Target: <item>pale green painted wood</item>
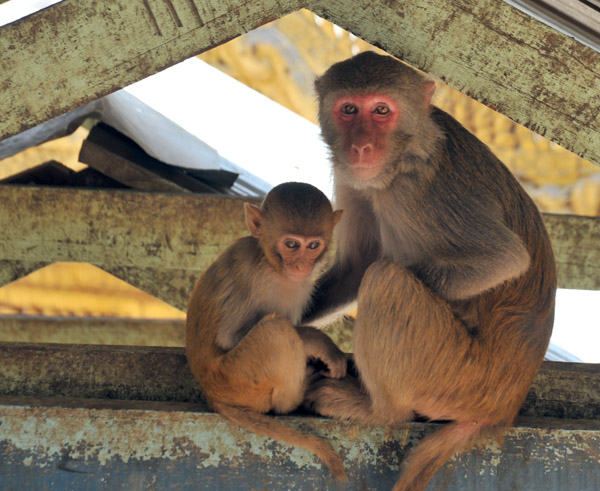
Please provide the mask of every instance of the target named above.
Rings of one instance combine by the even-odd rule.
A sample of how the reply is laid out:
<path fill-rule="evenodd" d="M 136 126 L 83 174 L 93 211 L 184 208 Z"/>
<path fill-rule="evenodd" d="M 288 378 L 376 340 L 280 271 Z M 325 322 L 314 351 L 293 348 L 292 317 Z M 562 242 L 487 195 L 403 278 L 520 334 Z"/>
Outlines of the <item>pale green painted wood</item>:
<path fill-rule="evenodd" d="M 218 256 L 219 252 L 227 247 L 223 243 L 218 249 L 212 248 L 213 253 L 203 253 L 201 266 L 197 269 L 169 269 L 128 266 L 103 266 L 104 270 L 111 274 L 184 312 L 187 311 L 189 300 L 195 284 L 203 272 Z"/>
<path fill-rule="evenodd" d="M 238 198 L 194 195 L 158 194 L 124 191 L 82 190 L 1 186 L 0 191 L 0 228 L 3 232 L 0 241 L 0 279 L 13 280 L 23 264 L 43 264 L 58 261 L 72 261 L 89 262 L 185 311 L 193 285 L 200 275 L 232 241 L 247 234 L 242 203 L 246 200 Z M 551 215 L 544 215 L 545 221 L 551 237 L 556 257 L 560 286 L 566 288 L 600 289 L 600 218 Z"/>
<path fill-rule="evenodd" d="M 185 319 L 147 319 L 67 316 L 67 317 L 32 315 L 0 315 L 0 342 L 83 344 L 151 346 L 174 347 L 181 347 L 185 345 Z"/>
<path fill-rule="evenodd" d="M 212 195 L 197 195 L 157 194 L 127 191 L 111 191 L 0 186 L 0 259 L 32 262 L 53 261 L 86 261 L 101 267 L 128 267 L 201 270 L 235 239 L 248 234 L 244 224 L 243 198 L 223 198 Z"/>
<path fill-rule="evenodd" d="M 48 264 L 48 262 L 40 261 L 36 261 L 6 260 L 0 257 L 0 286 L 10 283 L 32 272 L 40 269 Z M 0 244 L 3 240 L 0 236 Z"/>
<path fill-rule="evenodd" d="M 110 191 L 0 186 L 0 259 L 0 287 L 50 263 L 61 261 L 89 262 L 185 312 L 194 285 L 200 275 L 233 240 L 248 234 L 244 219 L 243 202 L 252 200 L 204 195 L 155 194 L 129 191 Z"/>
<path fill-rule="evenodd" d="M 562 288 L 593 290 L 600 290 L 600 217 L 585 217 L 577 216 L 544 214 L 544 222 L 551 238 L 557 265 L 558 286 Z"/>

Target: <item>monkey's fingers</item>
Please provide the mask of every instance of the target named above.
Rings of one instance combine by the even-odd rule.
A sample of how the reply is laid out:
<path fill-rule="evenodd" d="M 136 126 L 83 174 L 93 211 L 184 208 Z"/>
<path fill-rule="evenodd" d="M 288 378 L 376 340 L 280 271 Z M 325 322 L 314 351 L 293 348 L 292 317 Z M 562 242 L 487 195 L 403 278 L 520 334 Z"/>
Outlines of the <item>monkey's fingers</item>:
<path fill-rule="evenodd" d="M 347 370 L 347 360 L 344 354 L 340 350 L 340 352 L 323 360 L 323 361 L 327 366 L 327 370 L 323 374 L 328 377 L 338 379 L 346 376 Z"/>

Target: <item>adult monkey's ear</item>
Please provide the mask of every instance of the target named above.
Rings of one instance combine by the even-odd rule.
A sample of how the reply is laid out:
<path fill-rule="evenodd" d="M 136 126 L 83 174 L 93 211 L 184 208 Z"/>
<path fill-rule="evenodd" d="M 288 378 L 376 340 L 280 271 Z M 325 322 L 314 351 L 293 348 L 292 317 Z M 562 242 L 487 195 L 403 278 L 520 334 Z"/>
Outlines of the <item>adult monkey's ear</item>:
<path fill-rule="evenodd" d="M 343 214 L 343 210 L 339 209 L 341 210 L 335 210 L 333 216 L 334 227 L 336 225 L 337 225 Z"/>
<path fill-rule="evenodd" d="M 434 80 L 429 80 L 424 83 L 423 89 L 423 104 L 424 102 L 426 112 L 429 113 L 431 109 L 431 105 L 433 97 L 436 87 Z"/>

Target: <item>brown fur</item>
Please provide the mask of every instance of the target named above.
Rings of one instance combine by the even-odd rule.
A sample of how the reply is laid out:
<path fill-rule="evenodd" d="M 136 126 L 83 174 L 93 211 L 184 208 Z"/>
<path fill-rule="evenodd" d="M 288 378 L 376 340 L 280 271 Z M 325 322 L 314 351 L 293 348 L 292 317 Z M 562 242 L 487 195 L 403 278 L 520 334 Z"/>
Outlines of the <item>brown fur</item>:
<path fill-rule="evenodd" d="M 283 256 L 288 253 L 273 247 L 281 234 L 309 235 L 324 242 L 320 254 L 310 266 L 311 270 L 322 261 L 340 213 L 333 211 L 327 198 L 314 187 L 299 183 L 288 183 L 276 187 L 266 198 L 261 209 L 246 207 L 248 225 L 255 236 L 242 238 L 228 248 L 198 281 L 190 300 L 186 322 L 186 352 L 190 369 L 199 383 L 210 406 L 228 420 L 253 432 L 307 448 L 320 457 L 338 480 L 347 480 L 340 456 L 323 440 L 277 423 L 271 418 L 262 414 L 271 411 L 286 413 L 298 407 L 302 401 L 310 373 L 307 362 L 318 358 L 328 366 L 327 376 L 340 377 L 345 375 L 346 357 L 325 334 L 313 327 L 295 327 L 291 321 L 298 322 L 314 286 L 314 273 L 300 281 L 290 281 Z"/>
<path fill-rule="evenodd" d="M 320 280 L 311 312 L 305 317 L 313 318 L 358 296 L 358 314 L 354 331 L 355 360 L 361 378 L 360 383 L 348 378 L 313 383 L 306 402 L 321 414 L 377 424 L 397 424 L 419 415 L 452 422 L 426 439 L 406 458 L 396 490 L 423 490 L 437 469 L 456 453 L 468 448 L 478 439 L 513 421 L 546 352 L 553 324 L 556 277 L 554 259 L 548 236 L 536 207 L 504 165 L 485 146 L 444 111 L 429 105 L 432 83 L 412 69 L 388 57 L 367 53 L 333 66 L 317 83 L 323 135 L 332 152 L 337 201 L 348 213 L 337 229 L 338 250 L 335 264 Z M 330 107 L 341 94 L 383 93 L 391 94 L 401 107 L 401 123 L 385 137 L 387 159 L 383 171 L 368 182 L 355 178 L 348 164 L 340 132 Z"/>

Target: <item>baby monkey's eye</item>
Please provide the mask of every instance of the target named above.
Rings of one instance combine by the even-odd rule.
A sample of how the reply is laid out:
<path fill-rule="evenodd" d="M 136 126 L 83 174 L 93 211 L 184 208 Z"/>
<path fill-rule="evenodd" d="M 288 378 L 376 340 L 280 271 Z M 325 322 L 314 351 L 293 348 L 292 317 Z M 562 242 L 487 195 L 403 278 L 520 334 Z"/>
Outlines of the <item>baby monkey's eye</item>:
<path fill-rule="evenodd" d="M 308 248 L 313 250 L 318 249 L 321 245 L 321 243 L 317 241 L 316 241 L 309 243 Z"/>
<path fill-rule="evenodd" d="M 298 242 L 293 240 L 290 240 L 285 242 L 285 246 L 290 249 L 294 249 L 299 247 L 299 243 Z"/>

